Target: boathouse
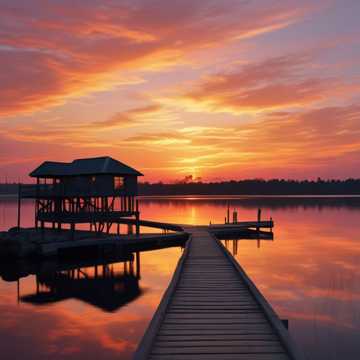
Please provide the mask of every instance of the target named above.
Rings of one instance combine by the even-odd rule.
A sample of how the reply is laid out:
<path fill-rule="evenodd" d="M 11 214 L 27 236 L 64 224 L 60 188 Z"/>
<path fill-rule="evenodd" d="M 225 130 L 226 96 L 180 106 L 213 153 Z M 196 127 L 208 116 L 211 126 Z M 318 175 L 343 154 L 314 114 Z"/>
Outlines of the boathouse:
<path fill-rule="evenodd" d="M 122 218 L 136 218 L 136 232 L 139 233 L 139 219 L 140 215 L 137 198 L 137 178 L 144 174 L 129 166 L 108 156 L 94 158 L 76 159 L 70 163 L 46 161 L 30 173 L 31 177 L 36 178 L 36 185 L 21 185 L 19 192 L 19 218 L 18 223 L 20 223 L 20 214 L 21 198 L 35 198 L 35 228 L 44 228 L 50 224 L 53 228 L 61 229 L 63 224 L 69 224 L 71 231 L 75 230 L 76 224 L 90 224 L 90 229 L 98 232 L 109 231 L 112 225 L 116 224 L 119 232 L 119 224 Z"/>

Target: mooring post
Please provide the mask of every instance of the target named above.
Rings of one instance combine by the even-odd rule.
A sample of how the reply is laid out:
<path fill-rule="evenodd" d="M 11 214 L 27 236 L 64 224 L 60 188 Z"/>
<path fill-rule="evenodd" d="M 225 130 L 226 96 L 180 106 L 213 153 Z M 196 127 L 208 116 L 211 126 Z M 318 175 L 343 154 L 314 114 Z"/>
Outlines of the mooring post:
<path fill-rule="evenodd" d="M 257 225 L 257 230 L 258 232 L 260 228 L 261 216 L 261 210 L 262 209 L 258 208 L 257 219 L 258 224 Z"/>

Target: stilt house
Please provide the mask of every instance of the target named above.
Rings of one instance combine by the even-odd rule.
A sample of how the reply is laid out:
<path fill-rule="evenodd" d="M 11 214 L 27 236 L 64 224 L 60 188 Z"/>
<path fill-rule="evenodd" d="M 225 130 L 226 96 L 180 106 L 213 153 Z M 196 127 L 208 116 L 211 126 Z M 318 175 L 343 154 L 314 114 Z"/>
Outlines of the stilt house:
<path fill-rule="evenodd" d="M 75 230 L 76 223 L 90 223 L 90 228 L 98 232 L 109 231 L 112 224 L 119 224 L 122 218 L 136 218 L 136 230 L 139 234 L 139 218 L 140 214 L 136 198 L 137 194 L 137 177 L 142 176 L 140 172 L 108 156 L 95 158 L 77 159 L 70 163 L 46 161 L 30 173 L 30 176 L 36 178 L 36 185 L 22 185 L 19 192 L 19 198 L 35 198 L 35 228 L 44 228 L 48 223 L 54 228 L 61 229 L 62 224 L 70 224 L 70 229 Z"/>

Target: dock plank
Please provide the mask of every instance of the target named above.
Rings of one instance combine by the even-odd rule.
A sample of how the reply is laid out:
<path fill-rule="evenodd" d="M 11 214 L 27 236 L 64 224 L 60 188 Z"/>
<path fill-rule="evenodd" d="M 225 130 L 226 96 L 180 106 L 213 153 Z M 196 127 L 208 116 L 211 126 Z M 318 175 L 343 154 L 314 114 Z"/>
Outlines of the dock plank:
<path fill-rule="evenodd" d="M 210 233 L 206 227 L 191 227 L 183 229 L 191 234 L 191 238 L 180 261 L 173 279 L 166 294 L 163 299 L 156 314 L 135 355 L 135 360 L 151 359 L 156 360 L 209 360 L 213 359 L 278 360 L 300 359 L 289 347 L 279 326 L 283 327 L 276 315 L 267 309 L 262 300 L 252 288 L 244 274 L 234 264 L 219 241 Z"/>

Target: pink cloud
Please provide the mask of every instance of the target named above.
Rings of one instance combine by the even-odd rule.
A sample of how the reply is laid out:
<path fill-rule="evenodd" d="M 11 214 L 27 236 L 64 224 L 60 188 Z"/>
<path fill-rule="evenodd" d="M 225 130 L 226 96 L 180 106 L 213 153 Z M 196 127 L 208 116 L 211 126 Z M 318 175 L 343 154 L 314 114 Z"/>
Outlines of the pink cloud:
<path fill-rule="evenodd" d="M 231 72 L 219 73 L 205 77 L 201 80 L 193 84 L 193 88 L 183 94 L 182 99 L 191 102 L 195 107 L 212 112 L 231 112 L 236 113 L 249 111 L 254 112 L 282 109 L 291 107 L 308 106 L 338 94 L 345 96 L 351 94 L 355 86 L 331 77 L 323 77 L 306 74 L 305 70 L 310 67 L 312 59 L 310 54 L 294 54 L 267 59 L 261 62 L 235 66 Z"/>
<path fill-rule="evenodd" d="M 150 2 L 140 1 L 119 3 L 111 0 L 103 1 L 92 0 L 86 3 L 67 0 L 46 4 L 38 0 L 23 2 L 17 1 L 0 5 L 0 66 L 2 70 L 0 77 L 1 83 L 6 85 L 0 89 L 0 115 L 9 115 L 17 113 L 32 111 L 63 102 L 69 97 L 106 88 L 114 84 L 110 75 L 117 71 L 125 71 L 129 69 L 145 69 L 155 66 L 159 68 L 176 62 L 196 49 L 212 46 L 218 46 L 238 38 L 253 36 L 287 26 L 302 17 L 309 8 L 308 4 L 299 5 L 292 1 L 286 4 L 270 1 L 261 7 L 245 2 L 224 1 L 220 3 L 213 0 L 198 2 L 188 0 L 177 3 L 159 0 Z"/>

